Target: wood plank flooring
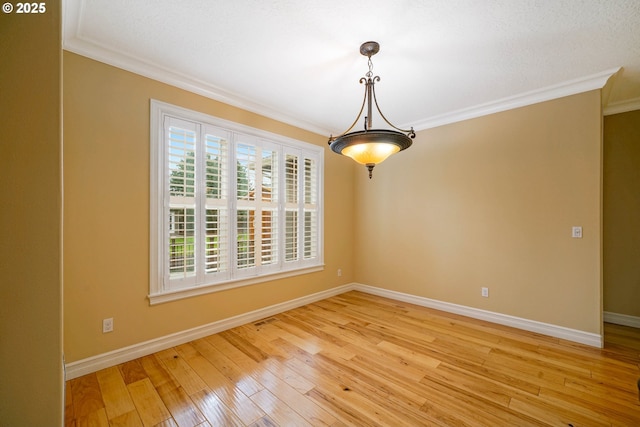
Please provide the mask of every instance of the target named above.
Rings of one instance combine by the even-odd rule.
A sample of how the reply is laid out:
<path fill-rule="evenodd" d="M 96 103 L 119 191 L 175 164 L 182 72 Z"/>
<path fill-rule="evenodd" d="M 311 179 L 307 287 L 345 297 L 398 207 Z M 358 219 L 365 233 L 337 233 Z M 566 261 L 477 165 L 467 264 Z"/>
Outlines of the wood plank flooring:
<path fill-rule="evenodd" d="M 350 292 L 267 318 L 66 382 L 66 426 L 250 426 L 259 427 L 286 426 L 640 426 L 640 398 L 636 384 L 640 376 L 640 330 L 606 324 L 604 350 L 357 292 Z"/>

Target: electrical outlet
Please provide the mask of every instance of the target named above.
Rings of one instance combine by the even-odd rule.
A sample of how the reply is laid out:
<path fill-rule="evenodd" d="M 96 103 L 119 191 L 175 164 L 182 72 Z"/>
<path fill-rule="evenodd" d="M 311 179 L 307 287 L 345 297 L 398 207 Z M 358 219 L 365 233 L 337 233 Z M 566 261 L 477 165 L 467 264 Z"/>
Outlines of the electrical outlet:
<path fill-rule="evenodd" d="M 343 270 L 339 269 L 337 271 L 337 276 L 340 277 L 342 276 L 342 271 Z"/>
<path fill-rule="evenodd" d="M 484 297 L 489 297 L 489 288 L 487 287 L 482 287 L 481 290 L 481 296 Z"/>
<path fill-rule="evenodd" d="M 108 319 L 103 319 L 103 325 L 102 323 L 103 329 L 103 333 L 113 332 L 113 326 L 114 328 L 113 318 L 106 318 Z"/>

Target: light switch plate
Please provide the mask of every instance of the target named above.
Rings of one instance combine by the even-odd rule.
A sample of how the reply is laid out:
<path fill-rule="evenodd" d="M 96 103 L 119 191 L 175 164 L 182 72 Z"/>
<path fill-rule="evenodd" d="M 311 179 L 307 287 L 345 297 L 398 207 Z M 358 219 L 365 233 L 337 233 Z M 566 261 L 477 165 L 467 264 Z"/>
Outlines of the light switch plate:
<path fill-rule="evenodd" d="M 582 227 L 580 226 L 573 226 L 572 229 L 572 237 L 575 238 L 582 238 Z"/>

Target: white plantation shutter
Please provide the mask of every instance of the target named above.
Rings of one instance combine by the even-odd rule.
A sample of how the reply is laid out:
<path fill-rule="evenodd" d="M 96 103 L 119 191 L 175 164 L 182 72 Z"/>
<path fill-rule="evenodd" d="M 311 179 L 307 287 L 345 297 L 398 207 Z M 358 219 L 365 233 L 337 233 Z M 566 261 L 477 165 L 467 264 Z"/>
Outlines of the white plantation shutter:
<path fill-rule="evenodd" d="M 299 170 L 298 165 L 299 159 L 297 154 L 287 152 L 285 155 L 285 166 L 284 170 L 285 192 L 285 262 L 293 262 L 298 260 L 299 245 L 298 238 L 299 229 L 298 222 L 298 218 L 300 209 L 298 201 L 299 199 Z"/>
<path fill-rule="evenodd" d="M 164 230 L 166 250 L 168 258 L 168 275 L 169 279 L 184 286 L 195 283 L 196 269 L 196 246 L 197 242 L 196 231 L 196 159 L 197 127 L 195 123 L 168 117 L 165 121 L 166 149 L 166 168 L 168 172 L 168 180 L 165 187 L 165 192 L 168 196 L 168 227 Z"/>
<path fill-rule="evenodd" d="M 302 150 L 295 150 L 285 146 L 284 151 L 285 165 L 283 169 L 284 175 L 285 200 L 284 207 L 285 214 L 284 225 L 285 229 L 284 256 L 285 265 L 289 265 L 293 268 L 303 268 L 307 266 L 316 264 L 322 257 L 321 183 L 321 158 L 319 153 Z"/>
<path fill-rule="evenodd" d="M 252 268 L 256 266 L 256 248 L 254 223 L 255 213 L 255 209 L 239 208 L 237 210 L 237 248 L 236 265 L 239 270 L 244 270 Z"/>
<path fill-rule="evenodd" d="M 229 201 L 228 193 L 229 181 L 228 175 L 229 171 L 229 146 L 230 132 L 210 126 L 205 126 L 204 131 L 204 194 L 203 206 L 204 214 L 205 245 L 204 252 L 204 272 L 207 277 L 228 278 L 230 270 L 229 237 L 229 211 L 228 207 Z"/>
<path fill-rule="evenodd" d="M 304 181 L 304 203 L 303 207 L 304 215 L 304 228 L 303 251 L 303 259 L 308 260 L 315 259 L 318 255 L 318 235 L 319 231 L 318 226 L 318 198 L 317 161 L 312 158 L 304 158 L 304 173 L 303 177 Z"/>
<path fill-rule="evenodd" d="M 270 266 L 277 267 L 279 262 L 279 230 L 278 223 L 279 217 L 278 213 L 279 199 L 279 177 L 278 170 L 279 164 L 277 147 L 275 147 L 263 142 L 260 171 L 261 175 L 259 190 L 259 197 L 261 209 L 259 217 L 257 217 L 260 222 L 260 263 L 265 272 Z"/>
<path fill-rule="evenodd" d="M 256 213 L 256 170 L 258 163 L 258 148 L 253 142 L 253 138 L 243 135 L 237 135 L 235 148 L 236 170 L 236 204 L 237 208 L 236 223 L 236 266 L 241 276 L 255 275 L 256 259 L 256 236 L 256 223 L 255 219 Z"/>
<path fill-rule="evenodd" d="M 278 147 L 272 143 L 247 135 L 237 134 L 236 139 L 236 206 L 237 210 L 236 227 L 236 259 L 239 278 L 266 273 L 279 269 L 279 256 L 278 252 L 280 239 L 278 221 L 279 199 L 278 184 Z"/>
<path fill-rule="evenodd" d="M 252 283 L 257 277 L 322 267 L 322 148 L 284 138 L 258 130 L 153 101 L 152 105 L 151 234 L 151 267 L 150 298 L 152 303 Z"/>
<path fill-rule="evenodd" d="M 208 275 L 228 271 L 228 261 L 229 257 L 228 250 L 228 229 L 227 225 L 228 219 L 227 209 L 206 209 L 206 220 L 205 224 L 206 236 L 205 261 L 205 273 Z"/>
<path fill-rule="evenodd" d="M 228 181 L 227 177 L 229 132 L 217 128 L 179 119 L 174 117 L 165 117 L 165 137 L 167 153 L 165 165 L 168 178 L 166 185 L 168 220 L 165 238 L 168 260 L 167 264 L 168 272 L 164 286 L 170 288 L 194 286 L 205 281 L 205 276 L 229 278 L 228 193 Z"/>
<path fill-rule="evenodd" d="M 285 236 L 284 249 L 285 263 L 301 267 L 316 262 L 319 257 L 321 239 L 319 205 L 319 157 L 314 153 L 285 148 L 284 160 L 285 162 L 284 171 L 285 201 L 284 205 L 285 213 L 284 225 L 285 229 Z"/>

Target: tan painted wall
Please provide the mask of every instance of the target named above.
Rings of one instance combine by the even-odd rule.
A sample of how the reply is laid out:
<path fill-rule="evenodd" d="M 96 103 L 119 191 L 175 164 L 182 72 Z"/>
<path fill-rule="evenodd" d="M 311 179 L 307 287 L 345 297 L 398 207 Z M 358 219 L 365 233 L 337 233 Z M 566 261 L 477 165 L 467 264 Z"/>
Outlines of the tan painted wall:
<path fill-rule="evenodd" d="M 36 427 L 63 425 L 62 306 L 62 272 L 61 229 L 62 215 L 61 152 L 61 48 L 60 3 L 47 1 L 45 14 L 37 15 L 0 14 L 0 180 L 2 187 L 2 205 L 0 215 L 0 426 Z"/>
<path fill-rule="evenodd" d="M 65 259 L 64 314 L 66 360 L 71 362 L 195 327 L 264 307 L 318 292 L 353 281 L 353 168 L 349 159 L 325 153 L 325 271 L 153 306 L 148 303 L 149 273 L 149 99 L 155 99 L 319 145 L 325 146 L 327 137 L 314 134 L 70 53 L 64 52 L 65 219 L 64 246 Z M 114 333 L 101 334 L 102 318 L 114 317 Z M 343 269 L 343 277 L 337 278 L 337 268 Z"/>
<path fill-rule="evenodd" d="M 364 167 L 359 168 L 356 177 L 356 279 L 361 283 L 428 298 L 599 334 L 601 330 L 601 125 L 600 90 L 577 95 L 419 132 L 413 146 L 376 167 L 372 181 L 368 179 Z M 571 227 L 583 226 L 584 239 L 571 239 Z M 489 298 L 480 297 L 483 285 L 491 290 Z"/>
<path fill-rule="evenodd" d="M 604 310 L 608 312 L 640 317 L 640 110 L 604 117 L 604 303 Z"/>
<path fill-rule="evenodd" d="M 355 281 L 397 291 L 594 333 L 601 333 L 601 196 L 602 126 L 599 90 L 419 132 L 413 147 L 378 166 L 370 182 L 365 169 L 327 151 L 325 158 L 325 271 L 150 307 L 146 298 L 148 292 L 149 98 L 153 98 L 324 146 L 326 138 L 154 81 L 66 52 L 64 56 L 65 160 L 65 349 L 68 363 Z M 101 334 L 101 319 L 114 316 L 115 333 Z M 582 225 L 584 239 L 571 239 L 571 226 Z M 480 286 L 490 287 L 490 298 L 480 297 Z M 337 268 L 344 270 L 341 278 L 336 277 Z"/>

